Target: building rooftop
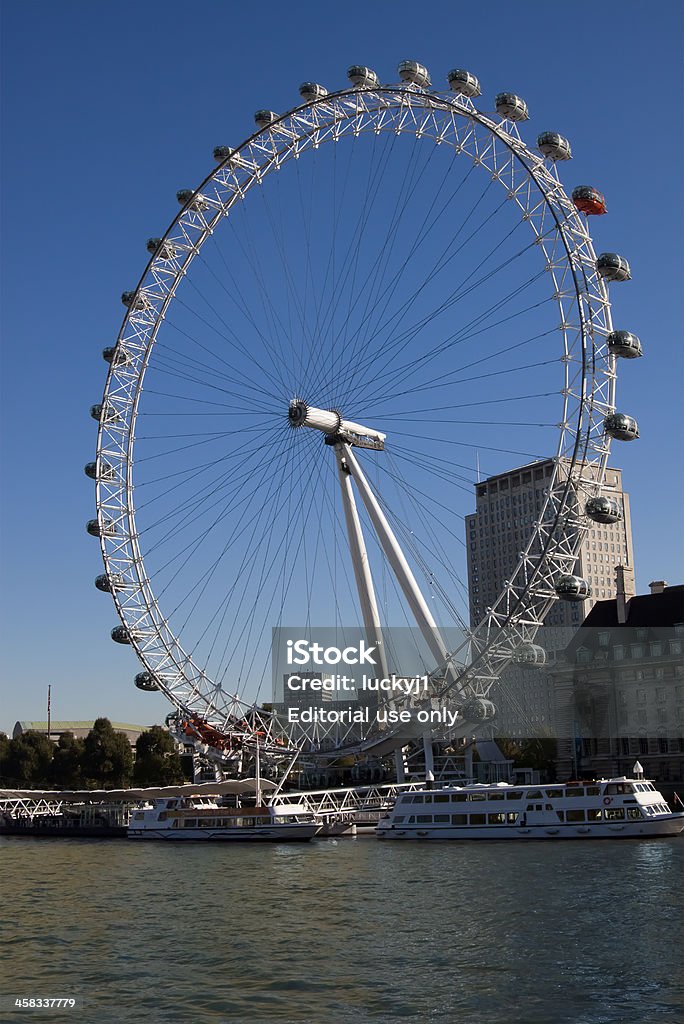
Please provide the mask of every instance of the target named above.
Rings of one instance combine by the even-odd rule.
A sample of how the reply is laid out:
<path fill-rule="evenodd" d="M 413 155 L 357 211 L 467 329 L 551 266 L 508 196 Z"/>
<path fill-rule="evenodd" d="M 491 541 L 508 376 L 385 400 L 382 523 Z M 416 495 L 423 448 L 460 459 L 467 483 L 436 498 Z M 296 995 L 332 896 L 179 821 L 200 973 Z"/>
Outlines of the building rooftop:
<path fill-rule="evenodd" d="M 51 730 L 58 731 L 68 731 L 75 728 L 82 729 L 91 729 L 94 724 L 94 720 L 88 721 L 62 721 L 52 720 L 50 723 Z M 16 723 L 23 731 L 32 730 L 45 731 L 48 725 L 47 721 L 33 721 L 21 720 Z M 142 725 L 112 722 L 112 727 L 116 730 L 120 730 L 143 731 L 152 727 L 146 725 Z"/>
<path fill-rule="evenodd" d="M 50 734 L 55 737 L 59 734 L 70 732 L 77 738 L 84 738 L 94 726 L 94 720 L 86 721 L 66 721 L 50 720 Z M 36 721 L 20 720 L 15 723 L 12 733 L 13 739 L 30 730 L 36 731 L 47 734 L 48 726 L 47 721 Z M 148 725 L 140 725 L 125 723 L 111 722 L 114 731 L 125 733 L 132 743 L 142 733 L 152 727 Z"/>
<path fill-rule="evenodd" d="M 626 612 L 626 620 L 623 624 L 618 621 L 617 599 L 598 601 L 592 608 L 583 623 L 582 627 L 604 628 L 609 627 L 666 627 L 684 623 L 684 584 L 665 588 L 662 592 L 634 596 L 628 602 Z"/>

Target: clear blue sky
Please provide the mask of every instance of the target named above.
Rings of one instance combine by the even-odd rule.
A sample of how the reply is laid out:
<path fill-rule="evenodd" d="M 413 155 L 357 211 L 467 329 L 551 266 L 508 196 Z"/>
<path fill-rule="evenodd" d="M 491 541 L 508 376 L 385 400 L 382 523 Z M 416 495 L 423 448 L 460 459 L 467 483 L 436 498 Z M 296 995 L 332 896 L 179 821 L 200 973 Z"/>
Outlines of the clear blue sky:
<path fill-rule="evenodd" d="M 120 292 L 135 284 L 146 261 L 145 238 L 163 231 L 177 210 L 176 189 L 196 186 L 210 170 L 215 144 L 235 145 L 252 133 L 255 108 L 287 109 L 298 102 L 297 86 L 306 79 L 341 88 L 349 63 L 366 63 L 386 82 L 396 81 L 396 62 L 409 56 L 427 64 L 437 85 L 453 66 L 476 72 L 483 86 L 482 109 L 492 109 L 494 93 L 511 88 L 527 100 L 532 118 L 522 133 L 530 143 L 544 129 L 559 130 L 572 141 L 574 160 L 561 171 L 565 184 L 592 183 L 605 192 L 610 214 L 593 228 L 597 251 L 615 250 L 629 257 L 634 280 L 613 290 L 614 320 L 641 336 L 647 356 L 621 373 L 618 406 L 639 418 L 642 440 L 613 450 L 631 496 L 638 587 L 643 592 L 653 577 L 684 582 L 681 524 L 683 217 L 682 46 L 684 9 L 679 2 L 603 4 L 497 3 L 367 4 L 362 9 L 305 3 L 245 5 L 211 2 L 195 7 L 177 1 L 103 4 L 72 0 L 60 3 L 7 1 L 2 8 L 3 89 L 2 146 L 2 438 L 1 491 L 2 597 L 1 728 L 9 730 L 17 719 L 44 719 L 47 683 L 53 683 L 53 717 L 88 719 L 104 713 L 114 720 L 148 723 L 161 720 L 168 709 L 163 699 L 137 692 L 131 681 L 139 666 L 129 650 L 113 645 L 108 634 L 116 619 L 110 600 L 94 590 L 92 580 L 101 569 L 96 543 L 86 536 L 83 525 L 93 514 L 93 487 L 82 467 L 94 454 L 96 429 L 87 409 L 101 397 L 105 371 L 100 349 L 115 340 L 121 320 Z"/>

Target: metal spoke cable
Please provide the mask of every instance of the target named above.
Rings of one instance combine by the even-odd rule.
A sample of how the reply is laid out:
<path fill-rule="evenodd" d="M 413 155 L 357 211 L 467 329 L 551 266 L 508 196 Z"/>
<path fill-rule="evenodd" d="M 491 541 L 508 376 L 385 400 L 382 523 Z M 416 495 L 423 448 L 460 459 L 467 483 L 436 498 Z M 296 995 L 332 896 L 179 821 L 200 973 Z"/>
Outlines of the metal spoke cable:
<path fill-rule="evenodd" d="M 376 326 L 373 332 L 376 337 L 396 324 L 397 318 L 399 323 L 412 307 L 429 284 L 434 280 L 448 264 L 494 216 L 498 210 L 494 210 L 462 243 L 447 259 L 446 255 L 473 214 L 487 194 L 492 182 L 488 182 L 477 201 L 468 213 L 446 247 L 431 267 L 422 281 L 404 301 L 393 314 L 382 323 Z M 346 373 L 342 386 L 349 391 L 359 373 L 366 368 L 366 361 L 359 363 L 358 359 L 353 366 L 345 367 Z M 370 310 L 366 317 L 362 320 L 357 329 L 360 334 L 365 325 L 367 331 L 363 338 L 367 339 L 374 310 Z M 375 355 L 376 360 L 384 356 L 392 339 L 388 339 Z"/>
<path fill-rule="evenodd" d="M 367 360 L 358 367 L 357 371 L 372 369 L 372 363 L 383 357 L 388 358 L 390 350 L 397 356 L 415 336 L 437 317 L 494 277 L 501 275 L 517 260 L 536 246 L 537 242 L 533 241 L 506 259 L 467 287 L 465 285 L 475 271 L 463 282 L 459 282 L 449 296 L 437 307 L 399 335 L 390 337 L 377 352 L 371 354 L 371 363 Z M 542 269 L 526 281 L 522 286 L 518 286 L 500 300 L 498 304 L 502 304 L 543 277 L 546 270 Z M 498 307 L 495 303 L 465 326 L 472 327 L 484 321 Z M 421 356 L 420 363 L 442 352 L 445 341 Z M 496 243 L 481 263 L 481 265 L 499 251 L 502 243 Z M 446 342 L 455 340 L 453 335 Z M 550 295 L 548 301 L 554 298 Z M 509 236 L 515 228 L 509 232 Z"/>
<path fill-rule="evenodd" d="M 335 369 L 344 354 L 347 328 L 353 310 L 361 299 L 362 293 L 356 285 L 360 257 L 363 250 L 363 238 L 382 185 L 384 173 L 393 153 L 396 137 L 392 137 L 376 165 L 370 165 L 366 181 L 366 187 L 358 218 L 344 254 L 339 261 L 343 269 L 339 281 L 335 282 L 335 292 L 319 331 L 321 345 L 328 339 L 331 357 L 327 366 L 325 360 L 321 364 L 321 372 L 309 380 L 309 386 L 322 396 L 337 395 L 332 385 L 337 375 Z M 335 330 L 335 318 L 345 299 L 345 293 L 349 296 L 346 313 L 339 328 Z"/>

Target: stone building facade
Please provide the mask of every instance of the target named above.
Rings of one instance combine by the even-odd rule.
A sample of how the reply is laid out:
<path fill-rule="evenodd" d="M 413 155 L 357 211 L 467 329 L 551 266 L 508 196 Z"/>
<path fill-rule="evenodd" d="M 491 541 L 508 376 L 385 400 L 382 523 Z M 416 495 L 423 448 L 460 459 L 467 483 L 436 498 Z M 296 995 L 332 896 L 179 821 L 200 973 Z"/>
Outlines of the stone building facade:
<path fill-rule="evenodd" d="M 555 462 L 549 458 L 489 478 L 476 485 L 476 512 L 465 517 L 468 582 L 471 626 L 477 624 L 502 591 L 504 582 L 511 577 L 541 511 Z M 606 525 L 592 522 L 583 540 L 574 573 L 586 579 L 591 587 L 591 597 L 582 602 L 572 603 L 557 601 L 545 619 L 545 625 L 578 628 L 594 603 L 613 597 L 615 566 L 622 565 L 634 569 L 633 545 L 629 496 L 623 491 L 621 469 L 608 468 L 602 494 L 617 499 L 622 511 L 622 521 Z"/>
<path fill-rule="evenodd" d="M 602 776 L 630 774 L 637 759 L 643 766 L 646 776 L 666 785 L 684 782 L 684 585 L 670 587 L 662 581 L 652 582 L 650 594 L 629 597 L 620 586 L 618 571 L 618 597 L 596 603 L 551 672 L 554 682 L 558 744 L 558 779 L 587 775 Z"/>

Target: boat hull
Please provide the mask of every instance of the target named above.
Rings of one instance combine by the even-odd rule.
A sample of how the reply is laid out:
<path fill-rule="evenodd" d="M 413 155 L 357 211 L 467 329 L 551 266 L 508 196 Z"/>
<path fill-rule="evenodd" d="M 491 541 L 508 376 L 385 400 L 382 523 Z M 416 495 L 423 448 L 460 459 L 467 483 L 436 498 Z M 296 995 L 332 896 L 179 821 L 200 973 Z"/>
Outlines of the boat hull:
<path fill-rule="evenodd" d="M 377 838 L 383 840 L 458 840 L 462 841 L 479 840 L 563 840 L 672 837 L 684 832 L 684 815 L 675 814 L 653 821 L 618 822 L 614 823 L 589 823 L 582 825 L 567 823 L 516 825 L 498 825 L 454 827 L 450 826 L 421 828 L 408 827 L 402 825 L 378 827 L 376 831 Z"/>
<path fill-rule="evenodd" d="M 315 836 L 319 828 L 318 824 L 295 824 L 271 827 L 199 828 L 176 830 L 165 828 L 156 829 L 149 827 L 142 829 L 128 828 L 128 838 L 135 840 L 148 840 L 178 842 L 192 841 L 235 842 L 308 842 Z"/>

